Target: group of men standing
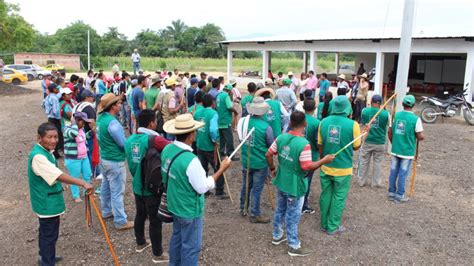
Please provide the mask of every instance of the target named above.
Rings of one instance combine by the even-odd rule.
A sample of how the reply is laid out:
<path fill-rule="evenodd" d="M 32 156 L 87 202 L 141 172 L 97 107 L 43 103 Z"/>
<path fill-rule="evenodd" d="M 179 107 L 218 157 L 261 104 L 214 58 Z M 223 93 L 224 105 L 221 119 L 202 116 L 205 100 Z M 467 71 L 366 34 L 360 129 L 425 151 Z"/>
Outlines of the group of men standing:
<path fill-rule="evenodd" d="M 65 113 L 68 141 L 68 159 L 72 168 L 68 170 L 73 177 L 63 173 L 57 167 L 56 159 L 49 153 L 56 148 L 61 131 L 56 122 L 42 124 L 38 130 L 38 142 L 30 155 L 29 168 L 30 192 L 33 208 L 40 221 L 40 252 L 42 265 L 52 265 L 55 261 L 55 246 L 59 229 L 59 217 L 65 210 L 60 182 L 75 184 L 90 190 L 90 171 L 77 171 L 76 167 L 87 167 L 92 159 L 83 164 L 75 162 L 84 159 L 84 151 L 99 150 L 102 181 L 100 192 L 103 219 L 112 219 L 116 228 L 122 230 L 134 228 L 136 240 L 136 252 L 140 253 L 151 245 L 154 263 L 169 262 L 173 265 L 194 265 L 198 263 L 202 240 L 204 208 L 204 195 L 214 188 L 216 199 L 226 199 L 223 174 L 238 157 L 228 158 L 234 151 L 233 131 L 236 130 L 241 141 L 251 134 L 242 146 L 242 184 L 240 196 L 240 215 L 249 217 L 251 223 L 268 223 L 272 220 L 260 210 L 260 198 L 265 185 L 271 179 L 277 191 L 276 207 L 273 217 L 272 244 L 277 245 L 287 241 L 289 256 L 306 256 L 311 253 L 298 239 L 298 227 L 302 213 L 315 213 L 310 204 L 309 195 L 312 178 L 316 169 L 320 168 L 321 193 L 319 202 L 321 219 L 320 230 L 330 235 L 342 233 L 346 230 L 342 223 L 342 216 L 353 173 L 353 152 L 362 146 L 359 185 L 363 186 L 367 179 L 367 169 L 372 155 L 375 163 L 374 185 L 381 185 L 380 166 L 387 131 L 392 144 L 392 162 L 389 180 L 389 198 L 397 202 L 407 202 L 404 188 L 417 140 L 423 140 L 421 121 L 411 111 L 416 101 L 410 94 L 403 101 L 404 111 L 398 112 L 392 121 L 387 111 L 378 112 L 383 100 L 378 94 L 372 97 L 371 106 L 361 110 L 362 126 L 369 133 L 365 141 L 360 140 L 361 132 L 359 122 L 351 119 L 353 111 L 349 98 L 344 93 L 328 101 L 329 83 L 324 72 L 318 80 L 311 70 L 301 100 L 300 112 L 297 106 L 297 91 L 291 76 L 278 80 L 278 89 L 272 88 L 273 82 L 270 78 L 263 84 L 248 83 L 249 94 L 241 97 L 235 80 L 211 79 L 203 72 L 199 77 L 181 74 L 176 70 L 162 78 L 161 73 L 149 74 L 142 71 L 135 78 L 123 72 L 117 86 L 109 85 L 103 95 L 95 94 L 88 89 L 82 90 L 82 104 L 61 105 L 52 98 L 44 101 L 48 118 L 56 119 Z M 173 229 L 168 252 L 164 251 L 162 241 L 162 222 L 158 211 L 163 205 L 163 194 L 166 194 L 166 205 L 173 219 Z M 131 172 L 136 211 L 135 222 L 128 221 L 123 201 L 127 175 L 125 162 Z M 157 192 L 148 187 L 149 170 L 142 164 L 157 155 L 162 167 L 158 178 L 163 185 Z M 49 91 L 67 99 L 70 93 L 55 85 Z M 120 121 L 119 116 L 128 116 L 123 106 L 126 101 L 130 108 L 130 123 Z M 325 117 L 319 117 L 316 109 L 326 99 Z M 147 217 L 150 223 L 149 230 L 150 244 L 146 240 L 144 230 Z M 97 117 L 84 111 L 86 107 L 94 108 L 97 101 Z M 129 127 L 131 135 L 127 139 L 123 127 Z M 52 199 L 44 193 L 55 193 L 57 199 Z M 99 145 L 88 142 L 96 136 Z M 57 116 L 57 106 L 65 110 Z M 273 156 L 278 158 L 278 169 L 274 163 Z M 208 175 L 210 164 L 215 174 Z M 52 223 L 44 222 L 52 217 L 56 218 Z M 44 203 L 47 211 L 38 209 Z M 235 123 L 239 112 L 243 116 Z M 315 99 L 319 87 L 319 99 Z"/>

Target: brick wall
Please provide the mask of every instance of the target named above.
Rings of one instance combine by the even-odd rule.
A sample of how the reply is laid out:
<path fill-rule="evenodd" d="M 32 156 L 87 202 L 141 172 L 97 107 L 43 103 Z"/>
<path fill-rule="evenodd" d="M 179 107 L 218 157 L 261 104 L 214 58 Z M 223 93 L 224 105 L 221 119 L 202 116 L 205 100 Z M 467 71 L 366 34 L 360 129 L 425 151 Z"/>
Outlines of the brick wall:
<path fill-rule="evenodd" d="M 14 55 L 14 60 L 15 64 L 23 64 L 31 62 L 31 64 L 36 64 L 43 67 L 49 64 L 49 61 L 54 62 L 54 64 L 58 64 L 63 66 L 68 69 L 80 70 L 80 56 L 75 54 L 52 54 L 30 53 L 18 53 Z"/>

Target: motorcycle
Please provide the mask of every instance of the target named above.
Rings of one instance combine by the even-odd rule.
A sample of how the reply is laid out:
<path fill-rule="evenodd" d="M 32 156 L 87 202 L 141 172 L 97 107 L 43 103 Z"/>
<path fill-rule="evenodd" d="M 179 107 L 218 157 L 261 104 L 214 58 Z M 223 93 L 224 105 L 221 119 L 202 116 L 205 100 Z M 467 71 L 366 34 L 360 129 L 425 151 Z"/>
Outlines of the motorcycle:
<path fill-rule="evenodd" d="M 428 123 L 435 123 L 439 116 L 446 117 L 453 117 L 460 108 L 462 108 L 464 118 L 466 122 L 470 125 L 474 125 L 474 111 L 473 107 L 471 103 L 467 101 L 469 82 L 461 93 L 457 93 L 459 94 L 449 96 L 447 99 L 440 99 L 436 97 L 429 97 L 423 96 L 421 103 L 425 103 L 429 106 L 424 107 L 421 112 L 421 118 L 423 122 Z M 448 95 L 448 92 L 444 92 L 445 95 Z"/>

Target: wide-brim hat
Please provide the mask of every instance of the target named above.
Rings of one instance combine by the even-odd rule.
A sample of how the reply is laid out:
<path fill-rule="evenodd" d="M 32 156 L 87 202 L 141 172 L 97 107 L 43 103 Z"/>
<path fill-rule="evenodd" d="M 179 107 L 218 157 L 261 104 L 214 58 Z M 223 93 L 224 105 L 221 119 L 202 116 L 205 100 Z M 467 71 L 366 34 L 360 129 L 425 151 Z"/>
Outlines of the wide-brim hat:
<path fill-rule="evenodd" d="M 151 84 L 152 86 L 157 83 L 162 81 L 161 77 L 159 76 L 161 75 L 153 75 L 151 79 Z"/>
<path fill-rule="evenodd" d="M 273 80 L 270 78 L 266 78 L 265 81 L 265 85 L 272 85 L 273 84 Z"/>
<path fill-rule="evenodd" d="M 176 118 L 166 122 L 163 126 L 163 129 L 166 133 L 176 135 L 186 134 L 187 133 L 192 132 L 204 126 L 206 124 L 203 122 L 197 121 L 193 119 L 193 117 L 190 113 L 186 113 L 178 116 Z"/>
<path fill-rule="evenodd" d="M 344 81 L 346 78 L 345 74 L 341 74 L 336 77 L 343 79 Z"/>
<path fill-rule="evenodd" d="M 260 89 L 256 91 L 254 97 L 258 97 L 267 93 L 269 93 L 271 99 L 275 99 L 276 95 L 275 91 L 273 89 L 269 88 L 262 88 L 264 89 Z"/>
<path fill-rule="evenodd" d="M 291 71 L 290 71 L 286 74 L 289 76 L 293 76 L 295 74 Z"/>
<path fill-rule="evenodd" d="M 362 73 L 364 74 L 359 75 L 359 78 L 363 78 L 367 80 L 368 79 L 368 75 L 366 73 Z"/>
<path fill-rule="evenodd" d="M 169 78 L 165 80 L 165 83 L 166 87 L 170 87 L 174 85 L 177 85 L 176 80 L 173 78 Z"/>
<path fill-rule="evenodd" d="M 350 103 L 347 97 L 343 95 L 341 95 L 336 97 L 330 102 L 332 102 L 331 111 L 331 115 L 340 115 L 349 116 L 352 112 L 351 104 Z"/>
<path fill-rule="evenodd" d="M 101 113 L 110 106 L 119 101 L 122 99 L 122 96 L 117 96 L 112 93 L 107 93 L 101 97 L 100 102 L 97 108 L 97 112 L 100 114 Z"/>
<path fill-rule="evenodd" d="M 259 116 L 263 115 L 268 112 L 269 107 L 267 103 L 264 101 L 263 97 L 254 97 L 251 103 L 246 106 L 247 110 L 250 114 Z"/>

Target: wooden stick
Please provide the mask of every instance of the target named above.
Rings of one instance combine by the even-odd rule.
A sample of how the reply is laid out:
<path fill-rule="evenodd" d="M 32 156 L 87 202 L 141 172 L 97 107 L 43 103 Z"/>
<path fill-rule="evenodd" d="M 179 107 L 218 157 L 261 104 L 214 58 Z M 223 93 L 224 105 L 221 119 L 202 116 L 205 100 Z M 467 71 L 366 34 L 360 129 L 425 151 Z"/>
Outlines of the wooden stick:
<path fill-rule="evenodd" d="M 245 194 L 244 209 L 244 213 L 245 217 L 248 213 L 249 199 L 249 188 L 250 166 L 250 162 L 251 156 L 250 145 L 248 145 L 247 154 L 247 160 L 246 179 L 246 185 Z M 244 140 L 242 143 L 246 142 L 245 141 L 245 138 Z"/>
<path fill-rule="evenodd" d="M 242 146 L 251 135 L 255 129 L 256 128 L 252 128 L 245 138 L 242 141 L 232 153 L 229 157 L 229 159 L 233 159 L 232 158 L 236 153 Z"/>
<path fill-rule="evenodd" d="M 365 132 L 363 133 L 352 141 L 346 145 L 334 154 L 334 156 L 336 156 L 351 145 L 358 140 L 368 134 L 366 133 L 368 132 Z"/>
<path fill-rule="evenodd" d="M 378 115 L 382 112 L 389 102 L 395 98 L 397 94 L 398 93 L 394 93 L 379 109 L 369 122 L 367 125 L 371 125 L 375 120 Z"/>
<path fill-rule="evenodd" d="M 268 177 L 270 176 L 266 177 L 266 180 L 268 192 L 271 205 L 272 210 L 275 210 L 275 205 L 273 193 L 272 189 L 273 191 L 272 185 Z"/>
<path fill-rule="evenodd" d="M 226 175 L 225 176 L 225 171 L 223 174 L 224 181 L 227 189 L 227 191 L 232 204 L 234 203 L 233 200 L 231 191 L 230 191 Z M 219 151 L 216 151 L 219 162 L 220 165 L 221 163 L 221 157 Z"/>
<path fill-rule="evenodd" d="M 411 197 L 414 193 L 415 186 L 416 172 L 417 163 L 419 152 L 419 142 L 417 139 L 416 148 L 416 152 L 415 157 L 413 163 L 413 169 L 410 184 L 410 188 L 409 195 L 407 196 Z"/>

